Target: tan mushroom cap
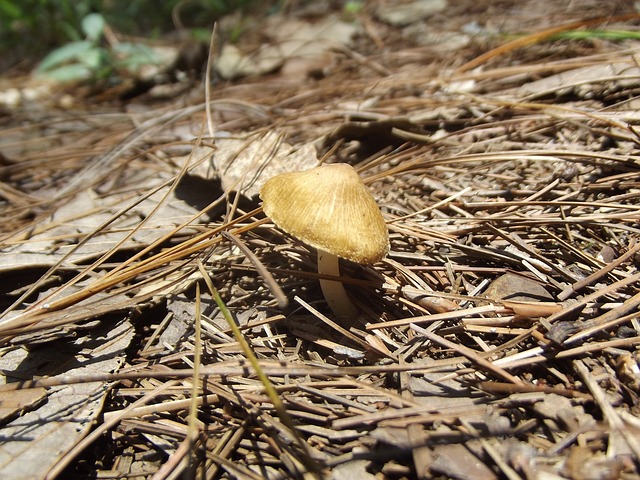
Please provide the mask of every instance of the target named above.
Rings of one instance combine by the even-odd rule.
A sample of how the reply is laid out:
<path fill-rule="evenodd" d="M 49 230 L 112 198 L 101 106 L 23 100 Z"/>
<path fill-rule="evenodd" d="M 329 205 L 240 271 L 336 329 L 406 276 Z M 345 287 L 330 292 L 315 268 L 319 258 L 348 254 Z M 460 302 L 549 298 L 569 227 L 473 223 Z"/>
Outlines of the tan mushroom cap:
<path fill-rule="evenodd" d="M 263 201 L 263 210 L 278 227 L 311 246 L 349 260 L 363 264 L 371 264 L 381 259 L 387 254 L 389 247 L 388 230 L 381 213 L 373 197 L 351 165 L 340 163 L 325 165 L 309 170 L 278 175 L 268 180 L 261 189 L 260 196 Z"/>

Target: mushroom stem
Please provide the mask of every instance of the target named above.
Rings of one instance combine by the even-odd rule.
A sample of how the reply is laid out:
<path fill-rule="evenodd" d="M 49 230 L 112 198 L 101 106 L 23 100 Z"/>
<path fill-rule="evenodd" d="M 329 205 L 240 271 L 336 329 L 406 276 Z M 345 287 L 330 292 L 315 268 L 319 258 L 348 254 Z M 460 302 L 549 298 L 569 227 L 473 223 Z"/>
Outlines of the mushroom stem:
<path fill-rule="evenodd" d="M 336 316 L 342 319 L 354 319 L 358 314 L 358 310 L 349 298 L 341 282 L 332 280 L 320 279 L 320 285 L 325 298 L 329 306 Z M 339 276 L 339 260 L 337 256 L 322 250 L 318 249 L 318 273 L 328 275 Z"/>

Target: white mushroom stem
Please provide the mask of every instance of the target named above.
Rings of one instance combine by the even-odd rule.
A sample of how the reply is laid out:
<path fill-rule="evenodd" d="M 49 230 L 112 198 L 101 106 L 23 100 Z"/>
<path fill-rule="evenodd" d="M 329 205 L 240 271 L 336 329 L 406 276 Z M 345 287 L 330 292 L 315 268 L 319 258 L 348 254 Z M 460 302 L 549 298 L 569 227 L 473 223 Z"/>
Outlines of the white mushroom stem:
<path fill-rule="evenodd" d="M 336 316 L 342 319 L 352 319 L 358 316 L 358 310 L 349 298 L 341 282 L 332 280 L 320 279 L 320 285 L 325 298 L 329 306 Z M 324 275 L 339 276 L 339 260 L 337 256 L 319 249 L 318 252 L 318 273 Z"/>

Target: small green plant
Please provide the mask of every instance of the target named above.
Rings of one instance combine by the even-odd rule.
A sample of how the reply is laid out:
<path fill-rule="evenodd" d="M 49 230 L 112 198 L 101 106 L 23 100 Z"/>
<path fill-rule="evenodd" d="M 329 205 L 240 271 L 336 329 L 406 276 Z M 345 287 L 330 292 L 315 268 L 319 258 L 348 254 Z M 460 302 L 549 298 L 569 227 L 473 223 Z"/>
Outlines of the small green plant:
<path fill-rule="evenodd" d="M 344 15 L 353 16 L 361 13 L 364 7 L 363 2 L 359 0 L 349 0 L 344 4 L 343 11 Z"/>
<path fill-rule="evenodd" d="M 134 72 L 143 65 L 157 63 L 158 59 L 154 52 L 144 45 L 123 42 L 107 47 L 103 46 L 106 23 L 104 17 L 96 12 L 87 15 L 82 19 L 81 26 L 85 39 L 68 43 L 50 52 L 42 61 L 38 67 L 37 74 L 57 81 L 106 80 L 124 71 L 130 73 Z"/>
<path fill-rule="evenodd" d="M 82 27 L 83 19 L 94 13 L 99 13 L 107 24 L 117 32 L 157 38 L 178 28 L 175 19 L 187 30 L 202 30 L 204 41 L 208 41 L 212 24 L 224 16 L 237 11 L 250 12 L 270 10 L 277 11 L 283 0 L 70 0 L 0 0 L 0 72 L 17 65 L 21 68 L 31 68 L 35 60 L 54 49 L 71 42 L 81 42 L 86 36 Z M 69 47 L 69 56 L 75 48 L 77 54 L 81 55 L 82 46 Z M 136 46 L 133 57 L 139 57 L 145 54 Z M 117 49 L 132 50 L 129 45 L 122 47 L 111 47 Z M 132 53 L 122 52 L 122 56 L 131 59 Z M 82 68 L 76 65 L 78 76 Z M 68 73 L 73 73 L 69 68 Z"/>

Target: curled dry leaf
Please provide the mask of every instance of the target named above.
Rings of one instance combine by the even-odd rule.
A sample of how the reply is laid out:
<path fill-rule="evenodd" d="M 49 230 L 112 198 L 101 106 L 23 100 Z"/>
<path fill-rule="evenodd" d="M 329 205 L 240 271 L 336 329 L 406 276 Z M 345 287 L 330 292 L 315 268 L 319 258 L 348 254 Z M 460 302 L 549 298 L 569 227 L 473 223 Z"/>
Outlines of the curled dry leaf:
<path fill-rule="evenodd" d="M 535 318 L 546 317 L 560 311 L 564 308 L 562 304 L 549 302 L 526 302 L 506 301 L 502 301 L 503 305 L 513 310 L 516 315 L 523 318 Z"/>

